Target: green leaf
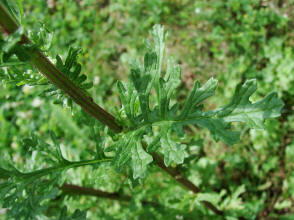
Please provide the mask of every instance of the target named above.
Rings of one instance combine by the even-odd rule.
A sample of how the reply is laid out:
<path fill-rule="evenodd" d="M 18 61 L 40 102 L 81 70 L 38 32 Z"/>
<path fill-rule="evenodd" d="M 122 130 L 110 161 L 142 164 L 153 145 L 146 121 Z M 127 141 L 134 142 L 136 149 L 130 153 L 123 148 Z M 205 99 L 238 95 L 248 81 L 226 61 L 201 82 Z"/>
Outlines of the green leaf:
<path fill-rule="evenodd" d="M 190 116 L 198 110 L 196 106 L 201 102 L 211 96 L 214 95 L 215 91 L 216 90 L 218 81 L 212 78 L 208 80 L 204 86 L 200 87 L 200 83 L 196 81 L 194 84 L 194 86 L 181 112 L 180 117 L 182 119 L 189 118 L 193 116 Z"/>
<path fill-rule="evenodd" d="M 56 67 L 73 82 L 80 88 L 87 93 L 87 89 L 88 90 L 93 87 L 93 83 L 91 82 L 86 82 L 87 78 L 87 76 L 83 74 L 81 74 L 81 64 L 78 63 L 78 55 L 81 53 L 81 49 L 78 48 L 74 48 L 70 47 L 66 58 L 64 63 L 59 55 L 56 56 Z M 63 103 L 64 107 L 67 107 L 72 108 L 72 100 L 62 91 L 54 85 L 52 85 L 46 90 L 45 91 L 45 96 L 48 96 L 57 95 L 57 99 L 54 104 L 59 104 Z"/>
<path fill-rule="evenodd" d="M 216 110 L 218 118 L 222 118 L 226 122 L 243 122 L 247 123 L 250 128 L 264 128 L 264 120 L 268 118 L 274 118 L 280 116 L 280 113 L 283 106 L 283 102 L 278 98 L 276 93 L 271 93 L 261 100 L 253 104 L 249 101 L 249 97 L 255 92 L 257 88 L 257 84 L 255 79 L 247 80 L 243 85 L 239 84 L 236 88 L 236 90 L 231 102 L 227 105 L 221 108 Z"/>
<path fill-rule="evenodd" d="M 67 212 L 67 208 L 65 205 L 61 210 L 58 220 L 84 220 L 88 219 L 85 217 L 87 217 L 87 213 L 86 211 L 82 211 L 78 209 L 76 210 L 75 211 L 72 215 L 68 215 Z"/>
<path fill-rule="evenodd" d="M 23 21 L 24 13 L 22 5 L 22 0 L 17 0 L 18 10 L 19 8 L 20 19 L 20 23 L 23 24 L 24 24 L 24 19 Z"/>
<path fill-rule="evenodd" d="M 113 161 L 119 171 L 123 171 L 126 166 L 130 166 L 132 170 L 134 179 L 140 178 L 144 178 L 146 176 L 147 166 L 149 164 L 153 161 L 152 156 L 150 155 L 143 149 L 141 141 L 143 132 L 140 130 L 136 132 L 130 132 L 121 136 L 118 142 L 114 145 L 105 150 L 110 151 L 116 150 L 116 155 Z"/>
<path fill-rule="evenodd" d="M 166 131 L 164 135 L 160 140 L 160 147 L 163 151 L 164 157 L 164 162 L 166 166 L 170 166 L 172 163 L 181 164 L 184 162 L 184 158 L 188 156 L 188 155 L 185 150 L 186 146 L 182 144 L 177 143 L 171 139 L 170 134 L 167 134 Z"/>
<path fill-rule="evenodd" d="M 54 132 L 50 131 L 50 136 L 53 142 L 53 143 L 56 150 L 56 154 L 55 152 L 56 158 L 60 164 L 64 163 L 68 163 L 68 161 L 63 157 L 61 149 L 56 136 Z"/>
<path fill-rule="evenodd" d="M 145 151 L 143 148 L 141 143 L 140 140 L 136 142 L 135 147 L 134 145 L 131 149 L 132 158 L 131 159 L 131 165 L 133 172 L 133 178 L 135 179 L 140 178 L 144 178 L 146 174 L 147 166 L 149 164 L 153 161 L 153 159 L 151 155 L 146 152 Z"/>
<path fill-rule="evenodd" d="M 123 83 L 121 82 L 117 82 L 117 86 L 119 94 L 122 104 L 122 111 L 124 111 L 126 115 L 128 120 L 126 121 L 128 122 L 132 125 L 136 124 L 136 120 L 137 106 L 136 108 L 137 93 L 132 84 L 126 85 L 127 89 L 125 87 Z"/>
<path fill-rule="evenodd" d="M 223 121 L 219 119 L 211 118 L 199 118 L 201 119 L 196 119 L 194 123 L 200 126 L 208 129 L 211 133 L 215 139 L 216 141 L 220 139 L 224 141 L 226 144 L 231 145 L 232 145 L 238 142 L 239 140 L 239 132 L 235 131 L 233 131 L 229 128 L 227 128 L 228 125 Z"/>
<path fill-rule="evenodd" d="M 34 219 L 45 210 L 48 199 L 52 199 L 56 197 L 58 193 L 58 191 L 55 186 L 62 183 L 61 177 L 63 176 L 60 174 L 70 168 L 88 165 L 94 165 L 101 162 L 109 161 L 109 159 L 90 160 L 74 162 L 60 163 L 55 166 L 30 172 L 24 173 L 11 166 L 10 170 L 2 168 L 0 168 L 0 177 L 7 179 L 0 184 L 0 200 L 2 203 L 4 208 L 9 208 L 7 215 L 14 219 Z M 80 217 L 85 215 L 77 212 L 74 216 L 78 217 L 72 219 L 80 219 Z M 48 180 L 41 179 L 42 177 L 50 175 Z"/>
<path fill-rule="evenodd" d="M 250 103 L 249 98 L 255 91 L 257 87 L 255 80 L 249 80 L 244 83 L 237 86 L 234 96 L 229 104 L 215 110 L 205 111 L 202 102 L 214 95 L 217 87 L 218 81 L 212 78 L 210 79 L 202 86 L 196 81 L 192 90 L 182 108 L 180 109 L 178 103 L 172 104 L 172 99 L 180 83 L 181 75 L 180 67 L 174 63 L 171 58 L 167 58 L 166 63 L 164 59 L 165 43 L 166 35 L 162 26 L 155 25 L 151 33 L 153 37 L 153 44 L 148 42 L 148 51 L 144 57 L 144 65 L 135 62 L 131 65 L 130 84 L 117 83 L 122 105 L 122 109 L 130 123 L 127 122 L 123 123 L 127 132 L 123 137 L 123 141 L 121 140 L 114 144 L 112 149 L 116 149 L 116 161 L 117 167 L 121 168 L 128 164 L 130 160 L 133 165 L 132 168 L 135 178 L 144 176 L 136 169 L 138 164 L 142 165 L 139 168 L 144 174 L 147 166 L 151 160 L 141 160 L 139 156 L 132 156 L 140 149 L 141 153 L 141 142 L 143 138 L 150 144 L 147 147 L 148 152 L 159 152 L 163 154 L 165 165 L 169 166 L 173 163 L 179 164 L 183 163 L 186 156 L 185 145 L 179 142 L 180 138 L 185 137 L 184 125 L 195 125 L 208 129 L 216 141 L 221 140 L 227 144 L 232 145 L 239 141 L 240 132 L 232 129 L 231 122 L 245 122 L 252 128 L 258 128 L 262 127 L 263 121 L 268 118 L 279 117 L 283 104 L 274 93 L 270 94 L 263 99 L 255 103 Z M 143 158 L 148 158 L 144 151 Z M 139 109 L 135 105 L 139 101 Z M 167 66 L 165 71 L 164 66 L 165 62 Z M 139 163 L 135 162 L 138 157 Z"/>

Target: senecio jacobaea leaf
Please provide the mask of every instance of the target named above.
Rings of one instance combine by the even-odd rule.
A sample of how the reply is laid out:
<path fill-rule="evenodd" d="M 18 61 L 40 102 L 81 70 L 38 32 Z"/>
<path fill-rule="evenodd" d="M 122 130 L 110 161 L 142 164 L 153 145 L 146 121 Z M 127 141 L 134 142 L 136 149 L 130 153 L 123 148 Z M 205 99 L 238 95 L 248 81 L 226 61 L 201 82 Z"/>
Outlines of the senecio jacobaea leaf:
<path fill-rule="evenodd" d="M 86 74 L 81 74 L 81 71 L 82 67 L 80 63 L 79 64 L 77 59 L 79 54 L 81 53 L 81 49 L 77 49 L 70 47 L 66 58 L 64 62 L 62 60 L 60 56 L 58 54 L 56 57 L 56 67 L 73 82 L 80 88 L 87 93 L 87 90 L 93 87 L 93 83 L 91 82 L 86 82 L 87 78 Z M 55 95 L 57 96 L 57 100 L 55 100 L 54 104 L 62 104 L 66 107 L 67 106 L 71 108 L 72 108 L 73 104 L 72 99 L 68 98 L 64 93 L 63 91 L 62 91 L 54 85 L 51 85 L 45 92 L 46 96 L 51 96 Z"/>
<path fill-rule="evenodd" d="M 261 100 L 253 104 L 249 101 L 249 97 L 255 92 L 257 88 L 257 84 L 255 79 L 252 79 L 245 82 L 242 86 L 240 83 L 237 87 L 234 95 L 231 102 L 227 105 L 223 107 L 216 111 L 218 117 L 223 119 L 226 122 L 243 122 L 247 123 L 250 128 L 263 128 L 263 123 L 265 119 L 270 118 L 279 117 L 281 109 L 283 105 L 282 101 L 278 98 L 276 93 L 271 93 Z"/>
<path fill-rule="evenodd" d="M 107 151 L 116 150 L 118 151 L 114 160 L 117 166 L 118 170 L 122 170 L 128 165 L 132 166 L 133 174 L 133 178 L 135 179 L 139 177 L 144 178 L 146 173 L 147 165 L 153 161 L 152 156 L 145 152 L 142 145 L 142 137 L 144 130 L 140 129 L 134 132 L 129 132 L 124 135 L 116 144 L 111 147 L 107 149 Z"/>
<path fill-rule="evenodd" d="M 147 52 L 144 57 L 144 64 L 133 63 L 131 66 L 130 83 L 126 83 L 118 82 L 117 86 L 122 104 L 122 108 L 123 116 L 122 123 L 125 127 L 122 136 L 108 151 L 115 150 L 116 154 L 114 162 L 119 169 L 129 166 L 132 170 L 134 179 L 144 177 L 147 169 L 147 165 L 152 162 L 152 158 L 147 152 L 159 152 L 163 154 L 165 165 L 169 167 L 172 163 L 179 164 L 183 163 L 185 157 L 187 157 L 186 146 L 176 141 L 185 134 L 184 129 L 184 125 L 196 125 L 208 129 L 216 140 L 220 139 L 230 146 L 239 141 L 239 132 L 232 130 L 230 124 L 233 122 L 244 122 L 251 128 L 263 128 L 264 119 L 278 117 L 283 106 L 282 102 L 274 92 L 270 94 L 261 100 L 255 103 L 251 103 L 249 98 L 257 89 L 256 80 L 252 79 L 238 85 L 232 98 L 230 103 L 215 110 L 205 112 L 201 103 L 206 99 L 214 95 L 218 83 L 217 79 L 211 78 L 202 86 L 196 81 L 192 90 L 182 108 L 181 109 L 177 103 L 173 104 L 172 99 L 181 81 L 181 71 L 179 65 L 175 65 L 171 57 L 164 61 L 165 43 L 166 35 L 162 26 L 156 24 L 151 33 L 153 40 L 153 44 L 147 42 Z M 146 152 L 143 148 L 141 143 L 144 139 L 148 144 Z M 166 68 L 163 67 L 163 63 L 166 63 Z"/>

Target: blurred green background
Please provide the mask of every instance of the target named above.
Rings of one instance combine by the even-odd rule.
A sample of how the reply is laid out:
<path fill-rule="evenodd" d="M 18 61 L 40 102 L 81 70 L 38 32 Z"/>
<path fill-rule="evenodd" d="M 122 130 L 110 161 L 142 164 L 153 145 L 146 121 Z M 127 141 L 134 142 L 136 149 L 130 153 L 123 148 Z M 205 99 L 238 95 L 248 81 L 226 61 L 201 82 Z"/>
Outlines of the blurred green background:
<path fill-rule="evenodd" d="M 51 45 L 48 55 L 53 58 L 58 54 L 65 56 L 70 46 L 81 47 L 83 52 L 79 59 L 83 66 L 82 72 L 95 83 L 91 93 L 96 102 L 114 114 L 120 105 L 115 84 L 117 80 L 128 80 L 129 64 L 134 59 L 141 60 L 145 52 L 144 39 L 150 37 L 149 31 L 154 24 L 162 24 L 168 32 L 167 53 L 173 56 L 182 69 L 182 84 L 179 89 L 179 102 L 186 97 L 196 79 L 203 83 L 212 76 L 219 80 L 219 86 L 215 96 L 209 99 L 206 104 L 211 109 L 226 103 L 232 95 L 237 84 L 250 78 L 257 78 L 259 88 L 252 99 L 257 100 L 272 91 L 276 91 L 285 103 L 281 118 L 267 121 L 265 130 L 250 130 L 246 125 L 238 125 L 242 131 L 241 142 L 233 146 L 227 146 L 223 143 L 213 141 L 207 131 L 192 127 L 186 129 L 190 135 L 189 150 L 190 155 L 182 169 L 190 179 L 202 189 L 202 193 L 196 198 L 155 167 L 151 169 L 147 178 L 141 185 L 134 186 L 128 182 L 123 174 L 117 174 L 109 165 L 104 165 L 94 171 L 88 167 L 71 170 L 65 175 L 67 182 L 96 188 L 111 192 L 121 192 L 132 195 L 133 200 L 129 203 L 83 196 L 79 197 L 66 195 L 63 199 L 52 202 L 52 207 L 47 211 L 48 217 L 57 213 L 61 204 L 67 204 L 70 213 L 77 208 L 88 210 L 88 219 L 218 219 L 200 205 L 199 200 L 204 199 L 213 202 L 230 211 L 233 220 L 242 215 L 249 219 L 294 219 L 294 188 L 294 144 L 293 140 L 294 124 L 293 118 L 294 86 L 294 0 L 269 1 L 257 0 L 202 0 L 78 0 L 36 0 L 23 2 L 26 28 L 33 30 L 37 29 L 44 24 L 53 36 Z M 24 140 L 33 133 L 49 141 L 48 130 L 54 130 L 60 140 L 67 158 L 73 160 L 89 158 L 95 146 L 95 140 L 88 128 L 73 119 L 71 112 L 51 103 L 50 99 L 35 96 L 40 90 L 34 87 L 24 86 L 1 85 L 0 94 L 0 152 L 4 155 L 8 153 L 13 155 L 13 160 L 20 165 L 29 161 L 28 169 L 43 167 L 44 154 L 26 159 L 29 145 Z M 164 207 L 145 207 L 140 203 L 141 199 L 160 202 Z"/>

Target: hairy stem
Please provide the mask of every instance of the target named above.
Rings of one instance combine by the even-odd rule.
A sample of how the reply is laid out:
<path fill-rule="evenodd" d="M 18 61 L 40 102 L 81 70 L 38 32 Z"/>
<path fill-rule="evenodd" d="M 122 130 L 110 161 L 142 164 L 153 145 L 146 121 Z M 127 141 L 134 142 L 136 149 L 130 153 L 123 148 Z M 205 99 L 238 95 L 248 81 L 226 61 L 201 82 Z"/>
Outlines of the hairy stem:
<path fill-rule="evenodd" d="M 107 126 L 115 132 L 119 133 L 122 129 L 116 122 L 114 117 L 109 113 L 104 110 L 99 106 L 93 102 L 93 99 L 86 94 L 67 77 L 58 70 L 42 52 L 36 50 L 34 51 L 26 51 L 30 56 L 30 60 L 33 65 L 47 78 L 54 84 L 61 89 L 67 94 L 88 113 Z M 182 176 L 176 169 L 165 167 L 163 160 L 158 154 L 154 153 L 152 155 L 155 161 L 159 167 L 170 175 L 176 181 L 182 185 L 189 190 L 196 194 L 200 191 L 197 186 L 196 186 L 190 181 Z M 0 25 L 5 33 L 9 34 L 15 32 L 19 27 L 15 20 L 14 20 L 6 9 L 4 5 L 0 2 Z M 223 215 L 223 212 L 219 210 L 209 202 L 203 201 L 204 205 L 215 213 L 219 215 Z M 30 43 L 30 41 L 27 37 L 23 35 L 22 38 L 21 43 Z M 42 172 L 40 171 L 34 171 L 37 172 Z"/>
<path fill-rule="evenodd" d="M 69 96 L 79 105 L 87 112 L 91 115 L 114 131 L 119 132 L 121 131 L 121 127 L 115 122 L 115 118 L 109 113 L 103 109 L 93 101 L 93 99 L 87 95 L 84 91 L 74 84 L 68 77 L 58 70 L 54 64 L 41 52 L 37 50 L 31 51 L 22 51 L 29 55 L 31 64 L 35 67 L 49 80 L 59 88 L 61 89 Z M 12 17 L 3 4 L 0 1 L 0 24 L 2 28 L 5 33 L 10 34 L 16 31 L 19 27 L 15 20 Z M 21 43 L 31 43 L 29 39 L 24 35 L 22 37 Z"/>

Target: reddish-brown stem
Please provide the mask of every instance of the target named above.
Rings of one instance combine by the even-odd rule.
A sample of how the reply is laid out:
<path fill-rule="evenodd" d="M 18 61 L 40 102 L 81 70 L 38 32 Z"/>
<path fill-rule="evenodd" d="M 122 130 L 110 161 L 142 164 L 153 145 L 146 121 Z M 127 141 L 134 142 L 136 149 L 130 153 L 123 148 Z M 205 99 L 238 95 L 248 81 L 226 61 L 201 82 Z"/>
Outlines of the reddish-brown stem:
<path fill-rule="evenodd" d="M 122 195 L 117 192 L 113 192 L 113 193 L 103 191 L 98 189 L 94 189 L 89 187 L 85 187 L 64 183 L 60 188 L 65 194 L 80 195 L 93 196 L 101 198 L 105 198 L 113 200 L 123 201 L 127 202 L 131 201 L 132 197 L 127 195 Z M 142 199 L 142 204 L 145 205 L 160 206 L 160 204 L 154 202 L 143 200 Z"/>
<path fill-rule="evenodd" d="M 64 193 L 68 194 L 72 194 L 77 195 L 75 194 L 81 195 L 85 195 L 94 196 L 98 197 L 105 198 L 122 201 L 130 201 L 132 197 L 128 196 L 123 196 L 116 192 L 112 193 L 106 192 L 100 190 L 87 187 L 78 186 L 76 185 L 64 183 L 60 188 Z"/>
<path fill-rule="evenodd" d="M 116 132 L 121 132 L 121 127 L 115 122 L 115 118 L 109 113 L 103 109 L 93 101 L 93 99 L 89 96 L 81 89 L 75 84 L 65 75 L 57 69 L 55 65 L 41 52 L 37 50 L 29 51 L 24 49 L 22 52 L 30 57 L 30 61 L 32 65 L 38 69 L 45 77 L 62 90 L 87 112 L 102 123 L 109 127 L 111 129 Z M 15 32 L 19 28 L 17 23 L 11 16 L 1 2 L 0 4 L 0 24 L 2 28 L 5 32 L 9 34 Z M 30 40 L 24 35 L 23 35 L 20 43 L 30 43 Z"/>
<path fill-rule="evenodd" d="M 102 123 L 104 124 L 117 133 L 121 132 L 121 127 L 117 124 L 114 117 L 99 106 L 82 90 L 77 86 L 67 77 L 58 70 L 54 64 L 41 52 L 37 50 L 33 51 L 24 51 L 23 52 L 29 55 L 31 63 L 48 79 L 59 88 L 61 89 L 69 96 L 87 112 Z M 162 158 L 158 154 L 154 153 L 152 155 L 157 165 L 179 183 L 187 189 L 191 191 L 196 194 L 201 190 L 190 181 L 184 177 L 182 175 L 177 169 L 171 168 L 166 167 Z M 19 28 L 17 23 L 6 9 L 0 1 L 0 25 L 4 31 L 8 34 L 15 32 Z M 203 201 L 202 203 L 208 208 L 218 215 L 223 215 L 223 212 L 219 210 L 213 205 L 209 202 Z M 64 186 L 64 190 L 77 190 L 77 192 L 82 192 L 80 187 L 75 187 L 72 185 L 68 184 Z M 83 190 L 83 193 L 90 195 L 102 195 L 101 193 L 92 189 Z M 30 40 L 24 35 L 23 35 L 20 43 L 30 43 Z M 111 196 L 108 194 L 102 194 L 105 196 Z"/>
<path fill-rule="evenodd" d="M 166 167 L 162 158 L 156 153 L 152 153 L 152 156 L 158 167 L 159 167 L 172 177 L 175 181 L 179 183 L 187 189 L 191 191 L 195 194 L 199 193 L 200 191 L 200 189 L 189 180 L 182 175 L 180 171 L 176 168 L 174 168 Z M 211 203 L 206 201 L 202 201 L 202 204 L 215 213 L 219 215 L 223 215 L 224 214 L 223 211 L 222 211 L 218 209 Z M 143 143 L 143 146 L 146 151 L 146 144 Z"/>

